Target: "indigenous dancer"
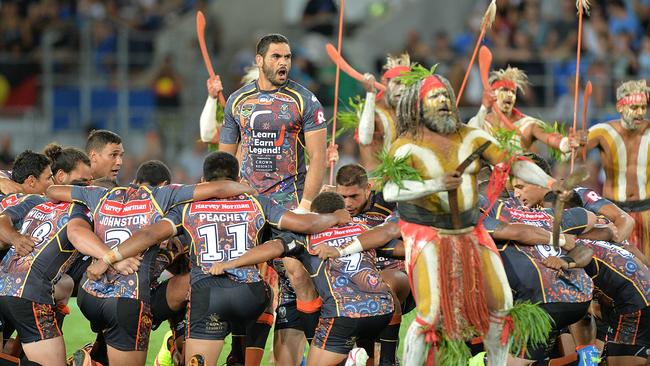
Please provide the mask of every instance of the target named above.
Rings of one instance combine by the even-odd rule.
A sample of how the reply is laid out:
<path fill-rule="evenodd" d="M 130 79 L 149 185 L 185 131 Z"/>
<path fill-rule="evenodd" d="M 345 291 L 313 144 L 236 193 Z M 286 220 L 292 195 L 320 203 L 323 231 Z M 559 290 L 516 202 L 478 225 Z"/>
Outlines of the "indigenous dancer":
<path fill-rule="evenodd" d="M 490 109 L 494 103 L 518 131 L 521 147 L 528 151 L 534 142 L 538 140 L 550 147 L 558 149 L 564 154 L 569 153 L 573 147 L 579 146 L 578 140 L 571 137 L 565 137 L 558 133 L 550 133 L 545 130 L 545 123 L 538 119 L 521 113 L 515 106 L 517 89 L 523 93 L 528 84 L 528 79 L 525 73 L 517 68 L 510 67 L 491 72 L 490 81 L 491 90 L 484 91 L 482 104 L 477 115 L 468 122 L 469 126 L 480 128 L 494 135 L 499 127 L 504 127 L 498 117 Z"/>
<path fill-rule="evenodd" d="M 360 147 L 361 163 L 368 171 L 372 171 L 379 163 L 377 156 L 383 149 L 390 149 L 391 144 L 397 137 L 395 110 L 398 101 L 404 88 L 403 84 L 396 77 L 402 73 L 410 70 L 410 58 L 408 54 L 403 54 L 399 57 L 387 55 L 387 61 L 383 68 L 385 71 L 380 80 L 387 86 L 386 92 L 376 96 L 375 77 L 368 73 L 364 74 L 365 80 L 363 84 L 366 91 L 366 96 L 359 123 L 358 132 Z"/>
<path fill-rule="evenodd" d="M 479 155 L 494 165 L 507 160 L 508 154 L 496 146 L 495 140 L 485 132 L 462 124 L 454 104 L 454 94 L 447 80 L 438 74 L 417 79 L 402 95 L 397 108 L 399 137 L 391 148 L 392 169 L 411 170 L 419 179 L 391 178 L 384 188 L 384 195 L 387 201 L 400 201 L 398 208 L 401 229 L 407 250 L 406 260 L 416 304 L 417 318 L 410 326 L 405 343 L 404 364 L 409 365 L 423 365 L 425 342 L 443 346 L 460 342 L 475 335 L 483 335 L 490 365 L 505 365 L 508 352 L 508 328 L 504 328 L 512 303 L 512 296 L 502 264 L 493 242 L 481 225 L 477 225 L 479 213 L 477 206 L 478 197 L 477 186 L 478 162 L 474 161 L 462 173 L 455 170 L 457 165 L 471 155 L 474 150 L 489 141 L 495 142 Z M 557 182 L 529 161 L 517 160 L 511 165 L 514 175 L 543 186 L 558 186 Z M 435 347 L 431 347 L 429 361 L 432 357 Z M 460 365 L 460 360 L 446 360 Z M 446 357 L 443 349 L 441 357 Z M 458 223 L 452 226 L 452 220 Z"/>
<path fill-rule="evenodd" d="M 646 257 L 650 256 L 650 188 L 650 182 L 647 177 L 650 166 L 649 152 L 650 140 L 650 123 L 645 117 L 647 110 L 647 105 L 649 89 L 645 80 L 624 82 L 617 90 L 617 102 L 616 107 L 622 118 L 618 120 L 597 124 L 589 130 L 587 149 L 599 148 L 602 164 L 606 176 L 603 189 L 603 196 L 613 202 L 631 215 L 636 223 L 629 240 L 639 248 Z"/>

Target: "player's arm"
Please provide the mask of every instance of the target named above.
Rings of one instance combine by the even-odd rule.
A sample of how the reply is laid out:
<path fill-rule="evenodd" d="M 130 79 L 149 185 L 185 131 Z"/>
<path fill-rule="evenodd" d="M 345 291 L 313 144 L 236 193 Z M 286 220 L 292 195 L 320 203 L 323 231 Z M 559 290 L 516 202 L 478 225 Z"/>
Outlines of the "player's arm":
<path fill-rule="evenodd" d="M 0 192 L 4 193 L 6 195 L 16 193 L 18 193 L 22 191 L 21 185 L 8 178 L 2 177 L 0 177 Z"/>
<path fill-rule="evenodd" d="M 275 239 L 256 246 L 251 249 L 246 251 L 243 255 L 230 261 L 220 262 L 215 262 L 210 269 L 210 273 L 214 275 L 221 275 L 226 270 L 237 268 L 244 266 L 260 264 L 272 259 L 283 256 L 288 251 L 284 249 L 289 245 L 285 244 L 283 240 L 279 239 Z"/>
<path fill-rule="evenodd" d="M 25 256 L 32 252 L 37 240 L 29 236 L 23 235 L 21 234 L 15 229 L 12 218 L 7 214 L 2 214 L 0 217 L 0 248 L 5 249 L 12 245 L 15 247 L 16 251 L 19 256 Z"/>
<path fill-rule="evenodd" d="M 149 248 L 175 236 L 177 233 L 177 227 L 171 220 L 163 219 L 151 225 L 146 226 L 134 233 L 131 237 L 115 248 L 102 259 L 110 265 L 124 258 L 135 257 Z"/>
<path fill-rule="evenodd" d="M 611 204 L 607 204 L 600 208 L 598 213 L 604 216 L 611 221 L 616 228 L 612 241 L 619 243 L 629 238 L 633 230 L 635 223 L 632 217 L 613 203 Z"/>
<path fill-rule="evenodd" d="M 493 238 L 497 240 L 510 240 L 515 241 L 520 244 L 533 246 L 543 244 L 552 244 L 552 233 L 544 229 L 530 225 L 518 223 L 507 223 L 499 220 L 494 230 L 488 230 Z M 572 235 L 560 234 L 559 245 L 568 250 L 575 248 L 575 237 Z"/>
<path fill-rule="evenodd" d="M 299 207 L 305 210 L 309 210 L 313 199 L 319 192 L 325 175 L 325 171 L 322 167 L 326 166 L 326 142 L 327 130 L 324 128 L 321 129 L 305 132 L 305 145 L 306 151 L 309 157 L 310 165 L 306 175 L 304 189 L 302 199 Z"/>
<path fill-rule="evenodd" d="M 224 121 L 220 131 L 219 144 L 219 151 L 226 152 L 234 156 L 236 156 L 240 140 L 240 128 L 233 114 L 232 95 L 231 95 L 224 109 Z"/>
<path fill-rule="evenodd" d="M 100 238 L 98 238 L 89 222 L 79 217 L 72 217 L 67 226 L 67 231 L 68 239 L 79 252 L 86 255 L 99 259 L 111 251 Z"/>
<path fill-rule="evenodd" d="M 211 143 L 219 143 L 219 136 L 218 132 L 219 126 L 224 122 L 216 120 L 217 108 L 217 99 L 218 95 L 223 89 L 219 76 L 217 75 L 209 78 L 207 82 L 208 94 L 209 94 L 200 117 L 200 134 L 202 142 Z"/>
<path fill-rule="evenodd" d="M 347 210 L 343 209 L 339 209 L 333 213 L 323 214 L 307 213 L 301 214 L 290 211 L 286 211 L 282 216 L 277 226 L 279 230 L 291 231 L 306 234 L 312 234 L 321 232 L 335 225 L 343 225 L 348 223 L 351 221 L 351 217 Z"/>
<path fill-rule="evenodd" d="M 543 260 L 542 263 L 548 267 L 556 270 L 578 268 L 584 268 L 590 263 L 593 257 L 593 250 L 581 244 L 576 244 L 576 247 L 565 255 L 559 256 L 551 256 Z"/>
<path fill-rule="evenodd" d="M 73 202 L 72 193 L 73 186 L 69 185 L 52 185 L 46 189 L 46 197 L 53 201 L 58 202 Z"/>
<path fill-rule="evenodd" d="M 323 259 L 328 258 L 336 258 L 353 254 L 368 250 L 380 248 L 390 241 L 401 237 L 401 232 L 397 223 L 392 222 L 388 222 L 372 228 L 364 232 L 359 235 L 344 247 L 338 248 L 326 245 L 321 245 L 313 249 L 314 253 Z M 398 248 L 394 253 L 395 256 L 402 254 Z"/>
<path fill-rule="evenodd" d="M 193 195 L 192 200 L 197 201 L 205 200 L 213 198 L 225 198 L 237 196 L 243 194 L 254 194 L 255 190 L 246 184 L 228 180 L 219 180 L 215 181 L 207 182 L 196 184 Z"/>

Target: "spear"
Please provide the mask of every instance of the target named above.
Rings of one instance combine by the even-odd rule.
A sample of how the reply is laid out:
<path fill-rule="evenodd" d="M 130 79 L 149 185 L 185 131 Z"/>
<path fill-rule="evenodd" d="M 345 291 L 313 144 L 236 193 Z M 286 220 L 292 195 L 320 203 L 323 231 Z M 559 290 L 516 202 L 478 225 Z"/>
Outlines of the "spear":
<path fill-rule="evenodd" d="M 485 36 L 487 29 L 491 27 L 495 19 L 497 8 L 496 4 L 496 0 L 492 0 L 487 9 L 482 19 L 481 26 L 481 30 L 478 38 L 476 42 L 475 47 L 463 80 L 461 86 L 457 95 L 456 106 L 458 106 L 465 88 L 472 68 L 479 50 L 479 48 Z"/>
<path fill-rule="evenodd" d="M 589 0 L 576 0 L 576 6 L 578 10 L 578 16 L 579 20 L 578 25 L 578 29 L 576 69 L 574 93 L 574 102 L 573 125 L 572 132 L 575 137 L 577 127 L 577 121 L 578 99 L 579 83 L 580 67 L 581 53 L 582 35 L 583 17 L 584 13 L 589 11 Z M 573 172 L 574 167 L 575 149 L 572 149 L 570 171 Z"/>
<path fill-rule="evenodd" d="M 584 133 L 585 132 L 587 131 L 586 125 L 587 117 L 587 111 L 590 95 L 591 97 L 592 90 L 592 86 L 591 81 L 588 81 L 585 88 L 583 103 L 582 127 Z M 586 162 L 587 147 L 583 146 L 582 154 L 583 160 L 583 162 Z"/>
<path fill-rule="evenodd" d="M 340 68 L 340 63 L 336 63 L 335 89 L 332 132 L 331 146 L 335 145 L 336 128 L 337 120 L 338 99 L 339 91 Z M 345 0 L 341 0 L 340 4 L 339 15 L 338 43 L 337 51 L 338 55 L 342 55 L 342 44 L 343 22 L 343 16 L 344 12 Z M 334 178 L 334 161 L 330 161 L 330 171 L 329 184 L 333 186 Z"/>

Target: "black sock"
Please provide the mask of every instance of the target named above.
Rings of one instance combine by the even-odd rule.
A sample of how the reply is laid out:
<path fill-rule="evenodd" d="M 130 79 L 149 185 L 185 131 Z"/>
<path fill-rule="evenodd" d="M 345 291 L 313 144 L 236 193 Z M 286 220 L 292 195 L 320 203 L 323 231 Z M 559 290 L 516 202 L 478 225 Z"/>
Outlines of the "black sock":
<path fill-rule="evenodd" d="M 227 358 L 227 365 L 238 364 L 244 364 L 244 359 L 245 361 L 244 355 L 246 334 L 232 334 L 231 341 L 231 350 Z"/>
<path fill-rule="evenodd" d="M 102 333 L 101 332 L 97 334 L 96 339 L 90 352 L 91 359 L 100 363 L 103 365 L 108 365 L 107 346 Z"/>
<path fill-rule="evenodd" d="M 399 332 L 401 323 L 395 323 L 387 326 L 380 334 L 380 357 L 379 366 L 389 366 L 396 365 L 396 351 L 398 346 L 399 336 Z"/>
<path fill-rule="evenodd" d="M 247 328 L 246 343 L 246 347 L 252 347 L 259 348 L 264 350 L 266 345 L 267 339 L 271 329 L 272 325 L 265 322 L 256 322 Z"/>

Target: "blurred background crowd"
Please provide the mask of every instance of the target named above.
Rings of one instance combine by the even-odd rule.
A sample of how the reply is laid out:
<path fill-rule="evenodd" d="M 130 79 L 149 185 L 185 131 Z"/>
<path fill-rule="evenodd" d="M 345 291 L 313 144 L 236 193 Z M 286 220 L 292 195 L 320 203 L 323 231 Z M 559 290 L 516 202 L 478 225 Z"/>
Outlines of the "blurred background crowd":
<path fill-rule="evenodd" d="M 85 134 L 92 128 L 108 128 L 126 136 L 126 161 L 123 175 L 128 178 L 140 162 L 149 158 L 167 161 L 179 182 L 197 181 L 207 146 L 198 142 L 198 118 L 207 95 L 205 85 L 206 73 L 197 44 L 194 19 L 197 10 L 203 10 L 207 19 L 206 38 L 217 72 L 222 76 L 227 94 L 235 90 L 246 67 L 253 63 L 255 42 L 263 33 L 278 32 L 289 36 L 293 54 L 291 77 L 314 92 L 330 113 L 334 98 L 335 68 L 322 50 L 326 42 L 336 43 L 339 1 L 329 0 L 213 0 L 0 0 L 0 167 L 7 168 L 16 153 L 26 148 L 36 149 L 53 139 L 62 143 L 82 145 Z M 380 74 L 386 53 L 408 52 L 412 59 L 428 67 L 437 63 L 438 72 L 448 77 L 457 91 L 461 83 L 488 0 L 453 2 L 441 0 L 354 0 L 347 3 L 343 50 L 346 58 L 356 69 Z M 494 67 L 516 66 L 527 72 L 532 86 L 518 96 L 517 106 L 527 113 L 548 122 L 572 123 L 573 113 L 573 86 L 576 68 L 577 18 L 574 0 L 499 0 L 497 18 L 485 41 L 494 54 Z M 594 87 L 589 107 L 589 125 L 617 117 L 614 107 L 615 87 L 624 79 L 650 79 L 650 0 L 591 0 L 591 13 L 585 17 L 580 81 L 590 80 Z M 477 69 L 473 71 L 460 110 L 465 121 L 477 112 L 482 92 Z M 356 144 L 350 136 L 342 136 L 339 142 L 341 163 L 355 162 L 358 155 Z M 344 103 L 352 96 L 365 93 L 358 83 L 342 74 L 339 100 Z"/>

